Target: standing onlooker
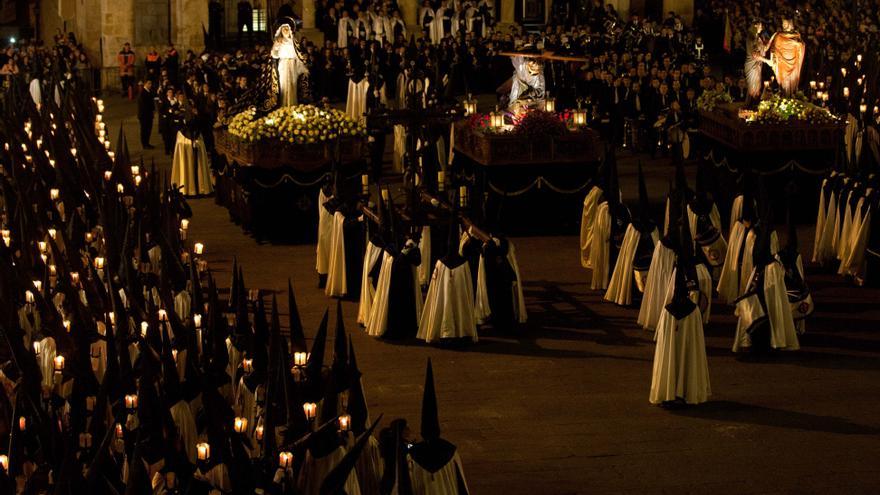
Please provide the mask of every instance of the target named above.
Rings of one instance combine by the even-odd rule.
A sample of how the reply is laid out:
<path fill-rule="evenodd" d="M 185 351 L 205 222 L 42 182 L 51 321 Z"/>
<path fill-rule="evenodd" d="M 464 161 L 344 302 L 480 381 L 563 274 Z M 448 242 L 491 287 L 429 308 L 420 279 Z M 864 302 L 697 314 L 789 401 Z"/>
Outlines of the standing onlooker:
<path fill-rule="evenodd" d="M 151 47 L 150 50 L 146 56 L 144 64 L 145 66 L 147 79 L 151 80 L 155 84 L 159 83 L 159 78 L 162 66 L 162 60 L 160 55 L 155 47 Z"/>
<path fill-rule="evenodd" d="M 153 81 L 147 79 L 143 82 L 138 99 L 138 118 L 140 125 L 140 138 L 143 149 L 151 149 L 155 148 L 150 143 L 150 136 L 152 131 L 154 112 L 155 114 L 155 105 L 153 89 Z"/>
<path fill-rule="evenodd" d="M 243 31 L 245 27 L 247 27 L 248 35 L 248 41 L 251 41 L 253 30 L 253 8 L 250 2 L 243 0 L 238 2 L 237 7 L 237 18 L 238 40 L 239 47 L 241 44 Z"/>
<path fill-rule="evenodd" d="M 171 156 L 175 142 L 175 137 L 178 131 L 180 114 L 180 105 L 177 100 L 174 88 L 168 87 L 165 91 L 165 97 L 160 101 L 159 114 L 159 131 L 164 143 L 165 155 Z"/>
<path fill-rule="evenodd" d="M 122 50 L 118 54 L 117 59 L 119 67 L 119 72 L 122 88 L 122 95 L 127 96 L 130 100 L 134 99 L 135 80 L 134 78 L 135 54 L 131 48 L 130 43 L 125 43 Z"/>
<path fill-rule="evenodd" d="M 166 51 L 164 63 L 164 66 L 167 72 L 168 78 L 170 80 L 171 84 L 176 86 L 178 84 L 179 62 L 180 64 L 179 54 L 172 42 Z"/>

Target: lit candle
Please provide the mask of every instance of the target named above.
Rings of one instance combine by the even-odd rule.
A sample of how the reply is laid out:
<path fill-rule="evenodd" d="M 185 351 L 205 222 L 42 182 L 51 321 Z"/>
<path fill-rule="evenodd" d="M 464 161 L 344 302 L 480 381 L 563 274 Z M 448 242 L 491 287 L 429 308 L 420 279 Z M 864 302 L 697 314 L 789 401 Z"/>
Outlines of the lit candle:
<path fill-rule="evenodd" d="M 279 453 L 279 466 L 284 469 L 290 468 L 292 466 L 293 456 L 292 452 L 287 451 L 283 451 Z"/>
<path fill-rule="evenodd" d="M 860 112 L 861 114 L 865 114 L 867 111 L 867 106 L 865 103 L 861 103 L 863 104 L 860 104 Z"/>
<path fill-rule="evenodd" d="M 206 461 L 210 459 L 210 446 L 207 442 L 202 442 L 197 444 L 197 456 L 198 460 L 202 461 Z"/>
<path fill-rule="evenodd" d="M 69 333 L 71 329 L 71 321 L 69 320 L 63 320 L 62 324 L 66 331 L 67 332 Z"/>
<path fill-rule="evenodd" d="M 63 355 L 57 355 L 54 359 L 54 369 L 56 373 L 60 373 L 63 371 L 65 364 L 65 359 Z"/>
<path fill-rule="evenodd" d="M 177 363 L 178 359 L 178 350 L 176 349 L 172 349 L 172 357 L 175 363 Z"/>
<path fill-rule="evenodd" d="M 841 72 L 843 77 L 845 78 L 847 73 L 847 71 L 845 67 L 841 67 Z"/>
<path fill-rule="evenodd" d="M 55 239 L 56 239 L 57 231 L 55 228 L 49 228 L 47 231 L 50 238 Z"/>
<path fill-rule="evenodd" d="M 102 270 L 104 267 L 105 259 L 102 257 L 96 257 L 94 260 L 94 265 L 97 270 Z"/>
<path fill-rule="evenodd" d="M 70 151 L 73 157 L 75 158 L 77 154 L 77 149 L 75 148 L 71 148 Z"/>
<path fill-rule="evenodd" d="M 25 293 L 25 300 L 27 304 L 33 304 L 35 301 L 34 293 L 29 290 L 26 290 Z"/>
<path fill-rule="evenodd" d="M 108 312 L 107 315 L 109 321 L 111 325 L 115 325 L 115 313 L 111 311 L 112 312 Z"/>
<path fill-rule="evenodd" d="M 42 282 L 39 280 L 34 280 L 32 282 L 37 291 L 41 291 L 42 289 Z"/>
<path fill-rule="evenodd" d="M 182 219 L 181 222 L 181 229 L 186 230 L 188 230 L 189 222 L 189 220 L 187 219 Z"/>
<path fill-rule="evenodd" d="M 253 361 L 251 358 L 247 358 L 242 361 L 242 365 L 244 372 L 249 373 L 253 372 Z"/>
<path fill-rule="evenodd" d="M 25 416 L 20 416 L 18 422 L 19 430 L 22 431 L 22 432 L 26 430 L 27 424 L 27 420 Z"/>
<path fill-rule="evenodd" d="M 124 434 L 123 424 L 117 423 L 115 426 L 115 434 L 117 439 L 122 439 Z"/>
<path fill-rule="evenodd" d="M 143 338 L 146 338 L 149 328 L 149 323 L 145 321 L 141 321 L 141 334 Z"/>
<path fill-rule="evenodd" d="M 38 244 L 39 250 L 41 253 L 45 253 L 47 250 L 47 243 L 44 241 L 39 241 Z"/>
<path fill-rule="evenodd" d="M 234 431 L 239 434 L 246 433 L 247 431 L 248 420 L 244 417 L 234 417 Z"/>
<path fill-rule="evenodd" d="M 140 171 L 139 166 L 135 165 L 132 165 L 131 167 L 131 171 L 132 175 L 136 175 L 135 176 L 140 174 Z"/>
<path fill-rule="evenodd" d="M 117 191 L 119 194 L 123 194 L 124 192 L 124 188 L 123 184 L 119 183 L 121 184 L 117 184 Z"/>
<path fill-rule="evenodd" d="M 55 160 L 53 159 L 49 159 L 48 161 L 51 167 L 54 168 L 55 168 Z"/>
<path fill-rule="evenodd" d="M 309 402 L 311 403 L 304 403 L 303 408 L 305 415 L 308 420 L 315 419 L 317 404 Z"/>
<path fill-rule="evenodd" d="M 70 273 L 71 283 L 76 287 L 79 283 L 79 276 L 78 272 L 72 272 Z"/>
<path fill-rule="evenodd" d="M 110 159 L 115 162 L 115 153 L 112 151 L 107 151 L 107 154 Z"/>
<path fill-rule="evenodd" d="M 142 176 L 138 175 L 134 177 L 134 179 L 135 185 L 138 186 L 141 184 L 142 180 Z"/>
<path fill-rule="evenodd" d="M 104 172 L 104 180 L 109 182 L 112 178 L 112 171 L 108 171 L 110 170 Z"/>
<path fill-rule="evenodd" d="M 861 63 L 862 61 L 862 55 L 860 54 L 858 54 L 856 58 L 857 62 L 857 63 Z"/>
<path fill-rule="evenodd" d="M 351 418 L 349 414 L 339 416 L 339 430 L 343 432 L 347 432 L 350 428 Z"/>
<path fill-rule="evenodd" d="M 262 424 L 259 424 L 255 429 L 255 439 L 258 441 L 262 441 L 264 432 L 264 428 Z"/>
<path fill-rule="evenodd" d="M 202 255 L 204 250 L 204 244 L 200 242 L 196 242 L 194 246 L 194 251 L 196 255 Z"/>
<path fill-rule="evenodd" d="M 94 237 L 95 236 L 91 233 L 93 232 L 86 232 L 84 238 L 85 236 L 85 241 L 86 243 L 90 243 L 93 241 Z"/>
<path fill-rule="evenodd" d="M 3 470 L 8 472 L 9 466 L 9 459 L 8 455 L 4 454 L 0 454 L 0 466 Z"/>
<path fill-rule="evenodd" d="M 848 87 L 844 87 L 843 90 L 843 95 L 845 98 L 849 98 L 850 94 L 850 91 Z"/>
<path fill-rule="evenodd" d="M 307 361 L 307 356 L 308 356 L 306 352 L 298 351 L 299 352 L 294 352 L 294 365 L 297 366 L 305 366 Z"/>
<path fill-rule="evenodd" d="M 49 271 L 50 277 L 54 277 L 57 276 L 57 270 L 56 265 L 52 264 L 50 264 L 48 268 L 49 268 Z"/>
<path fill-rule="evenodd" d="M 196 329 L 200 329 L 202 324 L 202 315 L 200 314 L 194 314 L 193 317 L 193 322 Z"/>
<path fill-rule="evenodd" d="M 158 310 L 158 317 L 160 322 L 164 322 L 168 320 L 167 312 L 165 309 L 162 309 Z"/>
<path fill-rule="evenodd" d="M 126 394 L 124 398 L 125 407 L 130 410 L 136 409 L 138 405 L 138 396 L 135 394 Z"/>

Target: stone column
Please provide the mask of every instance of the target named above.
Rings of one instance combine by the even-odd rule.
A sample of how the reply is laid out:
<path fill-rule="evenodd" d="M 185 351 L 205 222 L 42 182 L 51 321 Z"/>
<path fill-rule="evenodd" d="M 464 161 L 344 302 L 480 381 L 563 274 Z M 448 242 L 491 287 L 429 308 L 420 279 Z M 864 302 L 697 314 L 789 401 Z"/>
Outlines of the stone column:
<path fill-rule="evenodd" d="M 421 28 L 418 25 L 418 11 L 420 7 L 420 3 L 419 0 L 399 0 L 398 3 L 401 13 L 401 17 L 406 25 L 408 35 L 416 35 L 417 39 Z"/>
<path fill-rule="evenodd" d="M 316 12 L 315 0 L 300 0 L 296 5 L 294 10 L 298 12 L 302 21 L 302 28 L 297 34 L 297 38 L 304 36 L 313 43 L 319 46 L 323 44 L 324 37 L 322 32 L 316 28 L 315 10 Z"/>
<path fill-rule="evenodd" d="M 499 27 L 507 27 L 515 22 L 515 2 L 520 0 L 501 0 L 501 14 L 499 23 Z"/>
<path fill-rule="evenodd" d="M 117 56 L 124 43 L 129 42 L 134 48 L 134 16 L 136 12 L 134 0 L 101 0 L 100 10 L 94 11 L 83 10 L 79 15 L 88 18 L 96 15 L 100 16 L 101 22 L 100 28 L 101 38 L 103 42 L 103 67 L 118 67 Z M 137 53 L 138 58 L 142 58 L 144 53 Z"/>
<path fill-rule="evenodd" d="M 175 44 L 179 52 L 184 53 L 186 49 L 191 49 L 197 53 L 204 49 L 204 38 L 203 25 L 206 29 L 208 25 L 208 1 L 172 0 L 172 40 Z"/>

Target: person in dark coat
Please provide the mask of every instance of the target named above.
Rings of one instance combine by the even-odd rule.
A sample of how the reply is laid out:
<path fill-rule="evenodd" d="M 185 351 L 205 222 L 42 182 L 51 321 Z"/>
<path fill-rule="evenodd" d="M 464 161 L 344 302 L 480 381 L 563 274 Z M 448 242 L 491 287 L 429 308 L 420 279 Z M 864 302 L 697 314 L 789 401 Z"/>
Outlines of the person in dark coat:
<path fill-rule="evenodd" d="M 152 131 L 153 121 L 155 110 L 155 95 L 153 91 L 153 82 L 149 79 L 143 82 L 138 98 L 138 118 L 140 125 L 140 138 L 143 149 L 154 149 L 150 142 L 150 136 Z"/>

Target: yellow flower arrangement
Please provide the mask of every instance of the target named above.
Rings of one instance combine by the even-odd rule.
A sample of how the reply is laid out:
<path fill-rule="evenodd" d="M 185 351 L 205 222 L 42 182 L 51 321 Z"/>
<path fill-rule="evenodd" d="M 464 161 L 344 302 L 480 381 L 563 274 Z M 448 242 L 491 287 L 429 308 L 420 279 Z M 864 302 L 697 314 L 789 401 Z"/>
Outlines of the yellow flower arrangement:
<path fill-rule="evenodd" d="M 310 144 L 335 139 L 339 136 L 366 136 L 366 127 L 348 117 L 343 111 L 335 109 L 323 109 L 310 105 L 296 105 L 278 109 L 257 119 L 256 109 L 252 107 L 232 117 L 228 125 L 228 133 L 243 141 L 250 143 L 266 140 L 276 140 L 293 144 Z"/>

